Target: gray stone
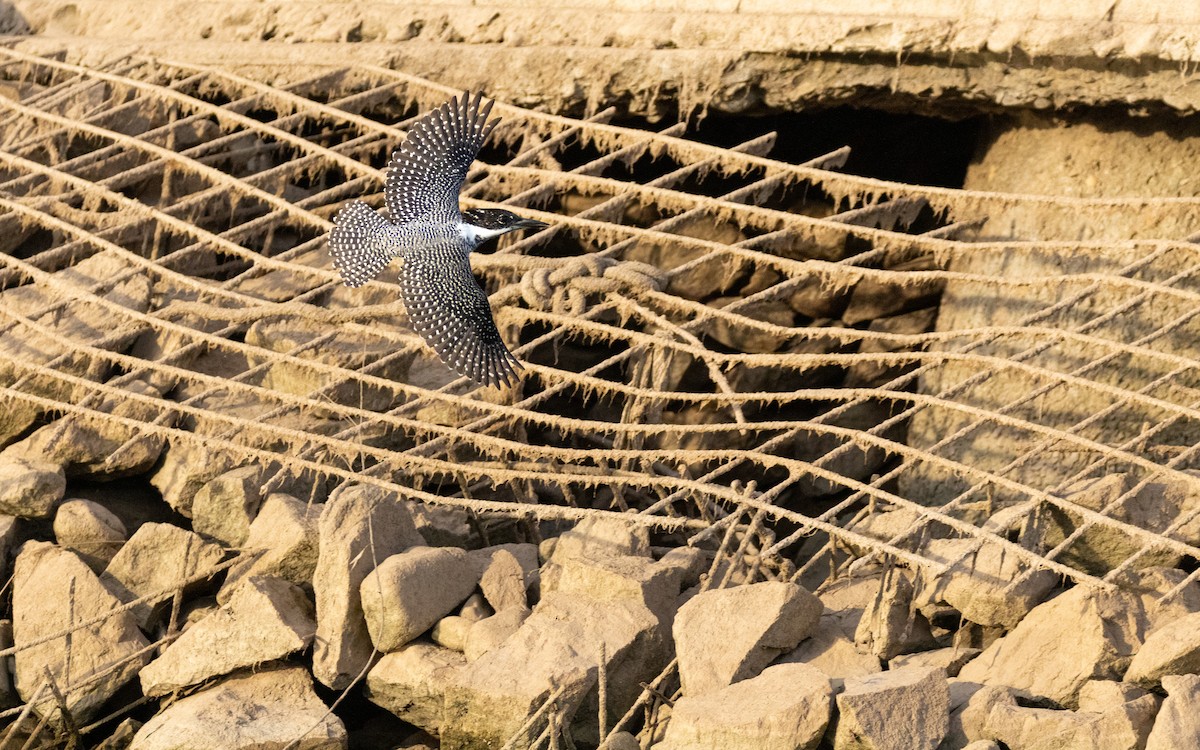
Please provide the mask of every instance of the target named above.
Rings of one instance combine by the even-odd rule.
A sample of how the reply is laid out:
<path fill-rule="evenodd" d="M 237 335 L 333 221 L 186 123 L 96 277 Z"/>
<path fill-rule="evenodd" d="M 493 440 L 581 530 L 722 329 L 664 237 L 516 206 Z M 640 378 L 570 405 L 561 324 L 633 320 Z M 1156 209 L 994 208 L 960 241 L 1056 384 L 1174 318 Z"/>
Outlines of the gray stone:
<path fill-rule="evenodd" d="M 3 455 L 0 459 L 0 513 L 26 518 L 50 518 L 65 494 L 66 480 L 61 466 L 43 461 Z"/>
<path fill-rule="evenodd" d="M 1173 750 L 1200 747 L 1200 674 L 1166 675 L 1160 681 L 1167 694 L 1146 742 L 1145 750 Z"/>
<path fill-rule="evenodd" d="M 315 627 L 312 605 L 297 586 L 281 579 L 252 577 L 242 582 L 228 603 L 190 627 L 163 651 L 159 657 L 142 669 L 140 676 L 143 694 L 155 696 L 182 689 L 215 677 L 284 657 L 305 648 L 311 643 Z"/>
<path fill-rule="evenodd" d="M 760 675 L 698 697 L 682 697 L 674 705 L 663 742 L 655 746 L 657 750 L 811 750 L 818 746 L 830 720 L 833 702 L 833 692 L 827 676 L 819 670 L 803 664 L 782 664 L 767 668 Z"/>
<path fill-rule="evenodd" d="M 193 529 L 202 535 L 216 540 L 230 547 L 240 547 L 246 541 L 251 524 L 262 505 L 262 493 L 263 473 L 260 467 L 252 465 L 240 467 L 216 477 L 202 486 L 194 496 L 192 508 Z"/>
<path fill-rule="evenodd" d="M 502 644 L 517 631 L 530 614 L 529 610 L 523 607 L 513 607 L 498 612 L 494 615 L 472 624 L 466 633 L 463 650 L 467 661 L 472 662 Z"/>
<path fill-rule="evenodd" d="M 127 540 L 127 533 L 124 525 L 117 516 L 98 503 L 82 499 L 72 499 L 60 505 L 55 515 L 53 526 L 55 538 L 60 546 L 76 553 L 96 572 L 103 571 Z"/>
<path fill-rule="evenodd" d="M 767 582 L 727 589 L 711 590 L 698 594 L 680 608 L 673 627 L 681 682 L 685 696 L 699 696 L 755 675 L 780 654 L 792 650 L 816 629 L 823 607 L 818 598 L 798 585 L 779 582 Z"/>
<path fill-rule="evenodd" d="M 1143 640 L 1144 623 L 1137 598 L 1124 592 L 1096 590 L 1083 586 L 1077 586 L 1033 609 L 1015 629 L 986 648 L 981 655 L 964 666 L 959 675 L 961 679 L 988 685 L 1008 686 L 1051 699 L 1067 707 L 1077 707 L 1079 691 L 1090 679 L 1120 679 Z"/>
<path fill-rule="evenodd" d="M 377 650 L 387 653 L 396 650 L 426 631 L 461 604 L 473 591 L 478 581 L 476 568 L 461 549 L 419 546 L 389 557 L 363 579 L 359 588 L 362 606 L 369 635 Z M 516 560 L 507 555 L 515 567 Z"/>
<path fill-rule="evenodd" d="M 328 709 L 314 691 L 310 675 L 303 667 L 273 666 L 257 671 L 236 675 L 172 703 L 151 719 L 136 734 L 128 750 L 304 750 L 346 750 L 349 737 L 340 719 Z"/>
<path fill-rule="evenodd" d="M 154 593 L 168 591 L 178 586 L 181 581 L 213 568 L 222 562 L 225 552 L 218 546 L 204 540 L 197 534 L 169 524 L 159 523 L 145 523 L 137 530 L 112 559 L 102 575 L 104 583 L 126 602 Z M 133 613 L 142 629 L 147 629 L 169 598 L 161 602 L 144 602 L 135 606 Z"/>
<path fill-rule="evenodd" d="M 328 500 L 319 520 L 319 554 L 312 587 L 316 598 L 317 630 L 313 658 L 313 675 L 319 682 L 334 689 L 344 689 L 367 663 L 374 651 L 363 612 L 360 591 L 361 582 L 381 561 L 410 547 L 423 545 L 424 540 L 417 532 L 407 508 L 401 499 L 371 485 L 342 485 Z"/>
<path fill-rule="evenodd" d="M 219 602 L 226 602 L 240 581 L 247 576 L 280 577 L 303 587 L 311 587 L 318 556 L 318 522 L 324 508 L 323 504 L 309 504 L 284 493 L 273 493 L 267 497 L 251 525 L 243 547 L 248 552 L 254 553 L 230 569 L 224 585 L 218 595 Z"/>
<path fill-rule="evenodd" d="M 76 555 L 48 543 L 32 541 L 23 546 L 16 560 L 13 584 L 13 638 L 19 650 L 15 657 L 15 679 L 17 691 L 23 701 L 33 701 L 48 671 L 64 694 L 66 705 L 76 723 L 89 720 L 100 706 L 133 678 L 150 657 L 148 643 L 130 612 L 116 612 L 122 604 Z M 62 718 L 57 705 L 48 690 L 41 693 L 35 708 L 40 715 L 49 715 L 53 724 L 59 724 Z M 102 615 L 111 615 L 92 625 L 75 629 L 70 638 L 70 659 L 66 637 L 32 645 L 35 641 L 77 623 L 89 621 Z"/>
<path fill-rule="evenodd" d="M 452 675 L 467 663 L 460 652 L 421 642 L 412 642 L 385 656 L 367 674 L 365 694 L 368 699 L 406 721 L 436 736 L 440 733 L 445 694 Z"/>
<path fill-rule="evenodd" d="M 949 728 L 950 699 L 946 676 L 941 669 L 912 667 L 846 680 L 844 691 L 836 697 L 839 716 L 834 742 L 835 750 L 934 750 L 944 739 Z"/>

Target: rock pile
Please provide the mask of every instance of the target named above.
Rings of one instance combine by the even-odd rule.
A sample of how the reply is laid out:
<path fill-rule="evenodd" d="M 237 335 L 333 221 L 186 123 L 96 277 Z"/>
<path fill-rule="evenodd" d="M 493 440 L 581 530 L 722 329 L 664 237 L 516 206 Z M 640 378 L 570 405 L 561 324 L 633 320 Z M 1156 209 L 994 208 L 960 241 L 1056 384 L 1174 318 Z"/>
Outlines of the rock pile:
<path fill-rule="evenodd" d="M 1160 596 L 1184 581 L 1179 569 L 1152 564 L 1132 572 L 1122 587 L 1067 586 L 994 550 L 954 539 L 929 539 L 925 555 L 947 563 L 941 576 L 884 563 L 863 564 L 812 591 L 785 577 L 715 588 L 731 561 L 714 559 L 713 546 L 653 547 L 646 528 L 616 516 L 591 517 L 538 543 L 511 540 L 469 550 L 462 544 L 468 524 L 365 484 L 341 486 L 321 503 L 263 490 L 263 467 L 224 467 L 174 500 L 192 516 L 167 513 L 152 521 L 106 499 L 70 497 L 60 467 L 0 453 L 0 491 L 9 514 L 0 516 L 0 557 L 13 571 L 11 621 L 0 621 L 0 648 L 15 646 L 0 670 L 0 697 L 14 719 L 24 703 L 30 708 L 14 736 L 27 737 L 39 721 L 65 737 L 86 729 L 85 740 L 109 748 L 323 748 L 412 746 L 465 750 L 530 746 L 550 728 L 582 747 L 676 750 L 831 747 L 835 750 L 1190 747 L 1200 740 L 1200 589 L 1191 583 L 1167 601 Z M 905 519 L 876 517 L 858 530 L 869 536 Z"/>

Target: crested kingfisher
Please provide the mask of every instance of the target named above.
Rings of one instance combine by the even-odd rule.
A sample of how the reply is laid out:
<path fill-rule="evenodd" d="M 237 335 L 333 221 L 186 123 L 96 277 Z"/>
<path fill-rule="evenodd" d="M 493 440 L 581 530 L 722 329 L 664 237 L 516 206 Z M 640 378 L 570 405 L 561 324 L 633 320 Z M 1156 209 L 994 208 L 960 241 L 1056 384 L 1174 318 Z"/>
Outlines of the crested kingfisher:
<path fill-rule="evenodd" d="M 470 166 L 500 118 L 488 120 L 494 101 L 481 108 L 482 94 L 471 99 L 469 92 L 431 111 L 412 125 L 401 148 L 391 155 L 385 186 L 386 219 L 361 200 L 352 201 L 339 210 L 329 235 L 330 252 L 346 286 L 358 287 L 375 277 L 394 257 L 403 260 L 399 276 L 402 299 L 412 326 L 450 369 L 483 385 L 503 386 L 515 380 L 520 363 L 505 346 L 496 327 L 487 298 L 472 274 L 468 254 L 490 239 L 515 230 L 544 228 L 547 224 L 500 209 L 459 210 L 458 197 Z"/>

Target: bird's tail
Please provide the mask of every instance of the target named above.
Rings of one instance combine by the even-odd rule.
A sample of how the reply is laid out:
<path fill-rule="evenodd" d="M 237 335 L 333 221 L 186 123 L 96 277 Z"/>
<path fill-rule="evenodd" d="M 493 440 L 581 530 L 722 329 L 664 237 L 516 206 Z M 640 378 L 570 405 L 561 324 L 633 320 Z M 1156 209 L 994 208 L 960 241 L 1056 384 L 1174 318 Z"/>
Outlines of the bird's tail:
<path fill-rule="evenodd" d="M 343 206 L 334 219 L 334 228 L 330 231 L 328 240 L 330 252 L 336 268 L 340 271 L 345 285 L 351 287 L 358 287 L 375 277 L 393 257 L 386 244 L 383 233 L 389 223 L 365 202 L 355 200 Z"/>

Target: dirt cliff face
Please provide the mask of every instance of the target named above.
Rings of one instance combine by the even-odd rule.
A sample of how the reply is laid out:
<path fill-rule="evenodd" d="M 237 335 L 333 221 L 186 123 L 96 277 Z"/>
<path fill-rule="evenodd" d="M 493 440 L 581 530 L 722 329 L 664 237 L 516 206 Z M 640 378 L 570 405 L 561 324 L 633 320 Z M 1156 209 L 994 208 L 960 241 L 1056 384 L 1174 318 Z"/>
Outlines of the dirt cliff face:
<path fill-rule="evenodd" d="M 844 104 L 940 114 L 1027 109 L 1049 112 L 1104 106 L 1184 113 L 1200 110 L 1200 86 L 1190 74 L 1200 19 L 1187 4 L 1064 2 L 1048 10 L 1038 3 L 971 4 L 934 0 L 912 3 L 848 3 L 831 12 L 826 3 L 730 2 L 416 3 L 284 2 L 140 0 L 115 6 L 104 0 L 17 0 L 10 8 L 7 22 L 12 29 L 28 28 L 45 37 L 88 39 L 195 61 L 260 64 L 380 62 L 457 87 L 482 87 L 505 101 L 576 114 L 615 104 L 638 116 L 657 118 L 676 112 L 765 113 Z"/>

